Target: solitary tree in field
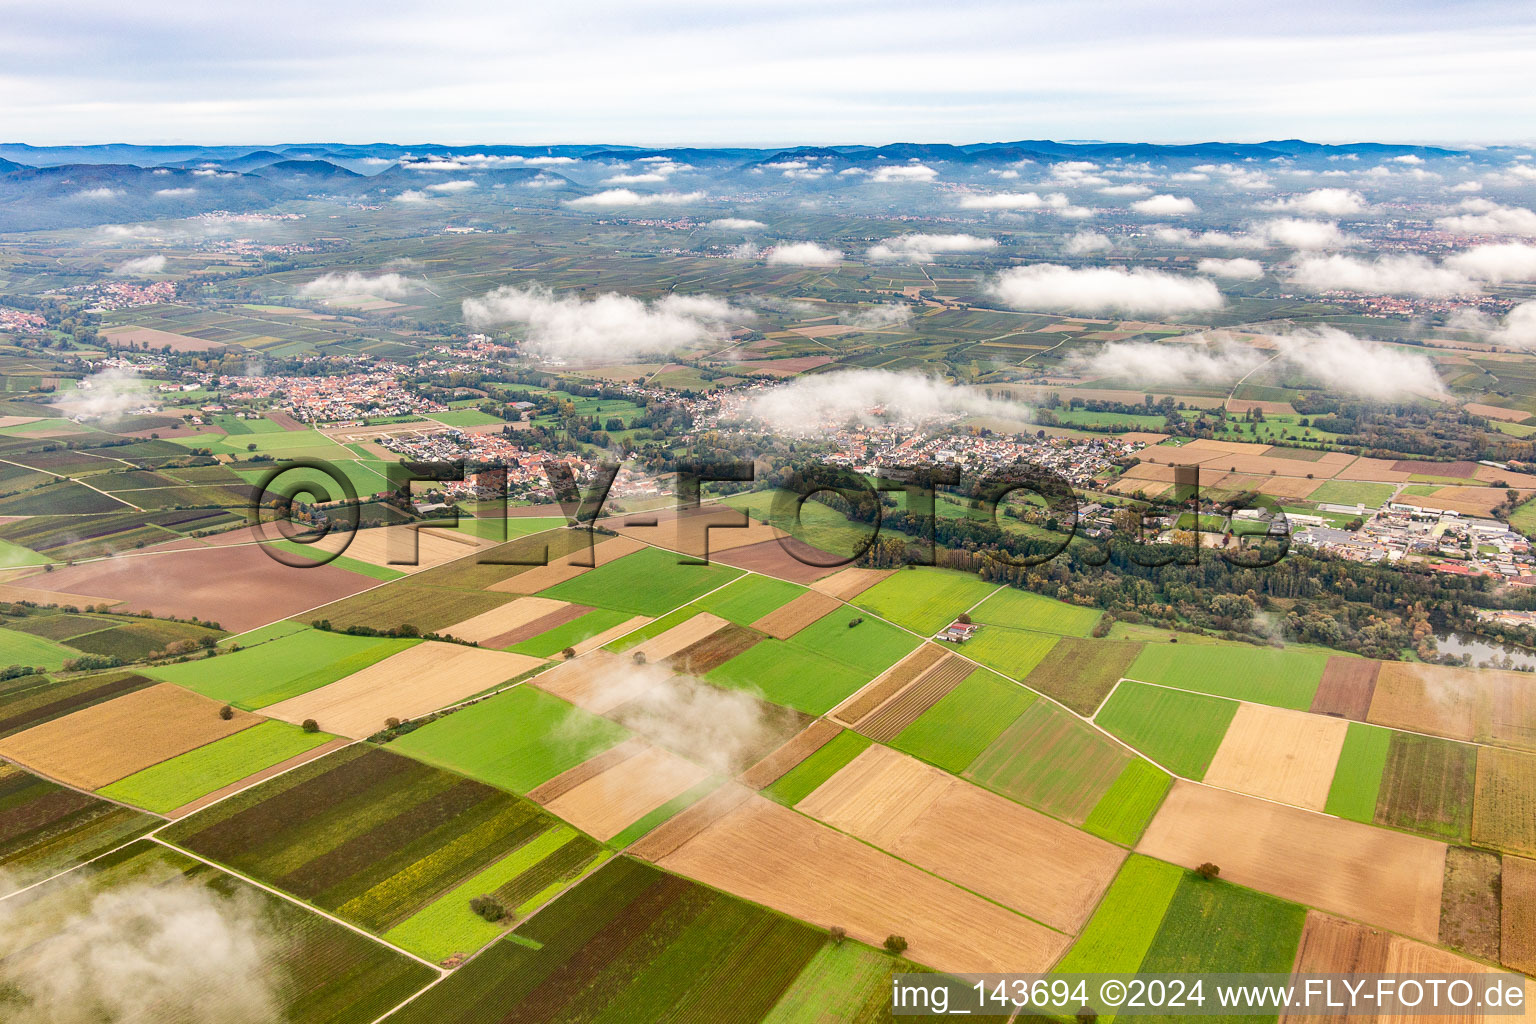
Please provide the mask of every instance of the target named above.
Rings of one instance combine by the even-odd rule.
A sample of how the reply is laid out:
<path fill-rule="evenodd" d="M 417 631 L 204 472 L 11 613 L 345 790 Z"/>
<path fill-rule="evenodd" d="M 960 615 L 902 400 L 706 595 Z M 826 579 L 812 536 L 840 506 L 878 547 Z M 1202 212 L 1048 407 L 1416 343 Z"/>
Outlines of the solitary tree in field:
<path fill-rule="evenodd" d="M 646 654 L 642 651 L 635 651 L 633 657 L 633 662 L 637 665 L 645 665 L 647 662 Z"/>
<path fill-rule="evenodd" d="M 567 647 L 562 652 L 563 657 L 568 660 L 573 658 L 577 655 L 574 647 Z"/>
<path fill-rule="evenodd" d="M 230 705 L 227 704 L 222 707 L 219 713 L 220 718 L 225 721 L 233 720 L 234 714 L 234 708 Z"/>
<path fill-rule="evenodd" d="M 845 939 L 847 934 L 846 929 L 840 926 L 832 926 L 829 931 L 830 936 L 834 943 L 840 945 Z"/>
<path fill-rule="evenodd" d="M 1195 869 L 1195 873 L 1204 880 L 1209 881 L 1213 880 L 1219 876 L 1220 872 L 1219 866 L 1210 862 L 1204 862 Z"/>
<path fill-rule="evenodd" d="M 886 937 L 883 944 L 885 950 L 894 955 L 898 955 L 904 952 L 908 947 L 908 941 L 903 937 L 895 934 L 891 934 Z"/>
<path fill-rule="evenodd" d="M 311 733 L 315 733 L 319 731 L 319 727 L 317 721 L 311 718 L 304 720 L 301 727 L 304 732 Z"/>

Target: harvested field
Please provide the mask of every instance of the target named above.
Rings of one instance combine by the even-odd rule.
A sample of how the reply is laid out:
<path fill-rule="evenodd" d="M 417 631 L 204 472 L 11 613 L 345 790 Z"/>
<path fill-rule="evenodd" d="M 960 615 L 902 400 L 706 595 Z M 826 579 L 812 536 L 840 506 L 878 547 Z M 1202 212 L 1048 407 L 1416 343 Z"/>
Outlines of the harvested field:
<path fill-rule="evenodd" d="M 683 811 L 631 846 L 627 853 L 659 863 L 662 858 L 673 852 L 752 797 L 752 791 L 742 786 L 728 783 Z"/>
<path fill-rule="evenodd" d="M 1424 664 L 1391 662 L 1382 664 L 1368 720 L 1375 723 L 1457 739 L 1519 747 L 1536 750 L 1536 687 L 1531 686 L 1529 673 L 1498 670 L 1476 670 Z"/>
<path fill-rule="evenodd" d="M 874 744 L 795 808 L 965 887 L 1070 933 L 1079 930 L 1125 858 L 1125 851 L 906 756 Z M 1019 852 L 1029 850 L 1029 871 L 1018 871 Z"/>
<path fill-rule="evenodd" d="M 573 648 L 578 656 L 583 656 L 597 651 L 608 644 L 646 625 L 653 620 L 645 616 L 633 616 L 600 633 L 574 644 Z"/>
<path fill-rule="evenodd" d="M 481 642 L 483 646 L 510 650 L 539 657 L 552 657 L 568 648 L 574 649 L 577 642 L 585 641 L 629 620 L 624 614 L 572 604 Z"/>
<path fill-rule="evenodd" d="M 749 649 L 763 639 L 761 634 L 743 626 L 729 624 L 670 656 L 665 661 L 678 670 L 693 675 L 704 675 Z"/>
<path fill-rule="evenodd" d="M 490 643 L 493 638 L 497 638 L 547 617 L 575 609 L 569 617 L 573 618 L 591 609 L 546 598 L 534 597 L 522 597 L 438 631 L 462 640 L 480 643 L 487 646 L 500 647 L 508 644 Z M 537 635 L 540 630 L 528 635 Z"/>
<path fill-rule="evenodd" d="M 1446 462 L 1406 460 L 1399 460 L 1393 463 L 1392 468 L 1395 472 L 1442 477 L 1473 478 L 1478 468 L 1477 463 L 1465 460 Z"/>
<path fill-rule="evenodd" d="M 991 789 L 1080 826 L 1113 785 L 1133 756 L 1109 739 L 1050 702 L 1036 700 L 971 765 L 965 774 Z"/>
<path fill-rule="evenodd" d="M 164 683 L 136 691 L 0 740 L 0 754 L 68 785 L 95 790 L 148 767 L 254 725 L 262 719 L 238 710 L 228 722 L 220 718 L 221 704 L 171 684 Z"/>
<path fill-rule="evenodd" d="M 1455 974 L 1477 974 L 1492 973 L 1494 969 L 1442 949 L 1394 936 L 1389 948 L 1385 972 L 1389 974 L 1443 976 Z M 1490 1013 L 1483 1014 L 1470 1009 L 1467 1013 L 1440 1012 L 1428 1017 L 1421 1012 L 1383 1012 L 1377 1018 L 1380 1024 L 1418 1024 L 1431 1019 L 1440 1024 L 1479 1024 L 1519 1018 Z M 1524 987 L 1527 1004 L 1533 992 L 1532 983 L 1528 979 Z"/>
<path fill-rule="evenodd" d="M 811 588 L 818 592 L 843 601 L 850 601 L 863 592 L 891 575 L 891 571 L 851 567 L 840 570 L 812 584 Z"/>
<path fill-rule="evenodd" d="M 1340 474 L 1353 480 L 1398 483 L 1407 482 L 1411 473 L 1395 469 L 1392 461 L 1360 457 L 1348 466 L 1347 471 Z"/>
<path fill-rule="evenodd" d="M 1472 838 L 1476 842 L 1527 855 L 1536 855 L 1536 753 L 1483 747 L 1479 752 L 1476 773 L 1475 808 L 1472 821 Z"/>
<path fill-rule="evenodd" d="M 606 519 L 600 524 L 622 535 L 654 546 L 688 554 L 696 558 L 713 560 L 720 553 L 766 542 L 775 542 L 783 534 L 768 524 L 751 519 L 742 512 L 725 505 L 711 505 L 692 510 L 666 509 Z"/>
<path fill-rule="evenodd" d="M 739 776 L 739 782 L 757 791 L 768 787 L 837 737 L 843 731 L 837 724 L 826 720 L 818 720 L 765 757 Z"/>
<path fill-rule="evenodd" d="M 625 536 L 598 540 L 591 548 L 579 547 L 570 553 L 550 558 L 547 564 L 535 566 L 486 587 L 487 590 L 504 593 L 532 594 L 573 579 L 596 567 L 604 566 L 646 547 L 641 543 Z"/>
<path fill-rule="evenodd" d="M 1310 707 L 1311 713 L 1336 716 L 1360 722 L 1365 721 L 1369 712 L 1381 662 L 1358 658 L 1330 657 Z"/>
<path fill-rule="evenodd" d="M 1524 973 L 1536 975 L 1536 860 L 1513 856 L 1504 856 L 1502 863 L 1501 904 L 1501 963 Z"/>
<path fill-rule="evenodd" d="M 1492 852 L 1463 847 L 1451 847 L 1447 853 L 1439 934 L 1439 944 L 1496 962 L 1500 955 L 1500 900 L 1501 868 L 1499 855 Z"/>
<path fill-rule="evenodd" d="M 1390 742 L 1375 817 L 1376 823 L 1423 832 L 1450 839 L 1467 839 L 1471 819 L 1478 748 L 1437 738 L 1394 732 Z"/>
<path fill-rule="evenodd" d="M 1394 937 L 1388 932 L 1312 910 L 1308 912 L 1294 967 L 1296 973 L 1378 974 L 1385 971 L 1390 946 Z M 1281 1015 L 1280 1020 L 1294 1024 L 1333 1021 L 1335 1017 L 1292 1013 Z"/>
<path fill-rule="evenodd" d="M 838 560 L 836 556 L 791 538 L 732 549 L 716 557 L 713 561 L 804 585 L 808 585 L 836 571 L 842 566 L 819 564 Z"/>
<path fill-rule="evenodd" d="M 605 680 L 613 674 L 623 669 L 629 662 L 607 651 L 597 650 L 574 660 L 564 662 L 534 678 L 530 684 L 594 714 L 603 715 L 627 700 L 627 694 L 620 688 L 605 685 Z"/>
<path fill-rule="evenodd" d="M 1489 518 L 1493 516 L 1494 510 L 1504 503 L 1506 497 L 1504 488 L 1478 487 L 1459 487 L 1449 486 L 1438 489 L 1433 495 L 1412 497 L 1409 501 L 1423 508 L 1442 510 L 1452 510 L 1467 515 Z"/>
<path fill-rule="evenodd" d="M 25 578 L 22 585 L 59 594 L 98 594 L 122 603 L 125 611 L 150 610 L 158 615 L 210 620 L 233 632 L 243 632 L 376 586 L 378 581 L 329 565 L 301 570 L 280 564 L 253 544 L 162 552 L 90 562 Z M 230 580 L 239 580 L 239 587 L 228 585 Z"/>
<path fill-rule="evenodd" d="M 1166 911 L 1186 872 L 1173 865 L 1132 854 L 1127 859 L 1074 946 L 1053 969 L 1054 973 L 1136 972 L 1155 938 Z"/>
<path fill-rule="evenodd" d="M 538 659 L 509 653 L 427 641 L 334 683 L 267 707 L 264 713 L 296 724 L 314 718 L 322 730 L 361 739 L 383 729 L 388 718 L 412 719 L 463 700 L 545 663 Z"/>
<path fill-rule="evenodd" d="M 31 676 L 0 683 L 0 738 L 154 684 L 149 677 L 126 671 L 118 671 L 78 677 L 59 682 L 50 682 L 46 676 Z"/>
<path fill-rule="evenodd" d="M 643 655 L 647 662 L 657 662 L 662 661 L 701 641 L 730 624 L 727 620 L 709 613 L 698 613 L 677 626 L 643 642 L 629 652 L 631 659 L 637 654 Z"/>
<path fill-rule="evenodd" d="M 1220 865 L 1223 878 L 1298 902 L 1434 942 L 1438 935 L 1446 848 L 1444 844 L 1178 780 L 1137 847 L 1137 852 L 1190 867 L 1209 861 Z"/>
<path fill-rule="evenodd" d="M 945 658 L 919 676 L 913 683 L 856 723 L 861 732 L 879 741 L 887 742 L 893 739 L 953 689 L 975 669 L 974 664 L 952 655 Z"/>
<path fill-rule="evenodd" d="M 937 644 L 925 643 L 832 711 L 829 716 L 851 727 L 950 653 Z"/>
<path fill-rule="evenodd" d="M 776 610 L 752 623 L 752 627 L 777 639 L 786 640 L 822 618 L 842 607 L 842 602 L 814 590 L 803 594 Z"/>
<path fill-rule="evenodd" d="M 666 751 L 652 747 L 619 762 L 545 804 L 548 810 L 600 840 L 610 839 L 636 820 L 701 782 L 710 775 L 707 770 Z"/>
<path fill-rule="evenodd" d="M 142 346 L 147 349 L 168 349 L 173 352 L 201 352 L 225 348 L 227 343 L 196 338 L 147 327 L 115 327 L 103 330 L 100 335 L 106 344 L 125 347 Z"/>
<path fill-rule="evenodd" d="M 476 551 L 491 547 L 492 543 L 463 533 L 438 528 L 398 525 L 354 531 L 350 544 L 343 550 L 346 557 L 407 573 L 415 573 L 455 559 L 473 555 Z M 323 541 L 316 547 L 332 551 Z"/>
<path fill-rule="evenodd" d="M 1141 644 L 1063 637 L 1022 681 L 1031 688 L 1047 695 L 1083 715 L 1092 715 L 1143 650 Z"/>
<path fill-rule="evenodd" d="M 543 805 L 623 762 L 651 748 L 641 740 L 631 738 L 567 770 L 525 794 L 533 801 Z"/>
<path fill-rule="evenodd" d="M 1067 945 L 1069 939 L 773 802 L 753 796 L 660 860 L 660 866 L 823 927 L 843 926 L 851 937 L 877 946 L 892 932 L 908 938 L 910 958 L 946 972 L 1044 971 Z"/>
<path fill-rule="evenodd" d="M 1286 711 L 1253 704 L 1241 704 L 1203 780 L 1211 785 L 1318 811 L 1324 809 L 1348 728 L 1346 721 L 1300 712 Z"/>

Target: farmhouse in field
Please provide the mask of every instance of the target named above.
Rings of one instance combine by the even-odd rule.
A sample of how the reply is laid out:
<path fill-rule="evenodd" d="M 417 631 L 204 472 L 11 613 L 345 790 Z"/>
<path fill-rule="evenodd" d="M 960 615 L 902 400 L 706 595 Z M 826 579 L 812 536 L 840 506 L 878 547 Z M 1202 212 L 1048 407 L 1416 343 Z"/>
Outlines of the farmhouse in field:
<path fill-rule="evenodd" d="M 954 621 L 935 635 L 935 640 L 957 644 L 963 644 L 974 636 L 978 630 L 980 626 L 968 622 Z"/>

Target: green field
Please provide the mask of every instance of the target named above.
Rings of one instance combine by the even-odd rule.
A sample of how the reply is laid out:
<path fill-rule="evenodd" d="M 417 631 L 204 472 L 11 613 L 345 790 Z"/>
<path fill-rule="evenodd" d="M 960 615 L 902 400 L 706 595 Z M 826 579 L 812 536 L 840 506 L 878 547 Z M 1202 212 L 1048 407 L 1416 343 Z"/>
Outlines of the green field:
<path fill-rule="evenodd" d="M 893 739 L 891 746 L 924 759 L 954 774 L 959 774 L 990 746 L 1037 698 L 1033 693 L 985 669 L 979 667 Z"/>
<path fill-rule="evenodd" d="M 1131 755 L 1097 731 L 1050 701 L 1036 700 L 966 769 L 966 777 L 1013 799 L 1080 826 L 1123 771 Z"/>
<path fill-rule="evenodd" d="M 392 1018 L 397 1024 L 478 1024 L 490 1020 L 542 1019 L 568 1021 L 756 1021 L 764 1017 L 826 942 L 824 932 L 622 856 L 609 862 L 568 893 Z"/>
<path fill-rule="evenodd" d="M 703 610 L 700 604 L 692 604 L 674 610 L 605 645 L 604 650 L 617 653 L 621 653 L 676 626 L 698 614 Z"/>
<path fill-rule="evenodd" d="M 741 625 L 749 625 L 807 591 L 805 587 L 757 574 L 751 574 L 742 577 L 729 585 L 694 602 L 697 607 Z"/>
<path fill-rule="evenodd" d="M 897 624 L 921 634 L 931 636 L 998 589 L 997 585 L 981 580 L 976 575 L 940 569 L 918 568 L 896 573 L 856 597 L 854 602 Z"/>
<path fill-rule="evenodd" d="M 502 935 L 513 920 L 528 914 L 607 859 L 602 846 L 565 825 L 554 825 L 522 843 L 510 855 L 475 875 L 387 932 L 383 938 L 424 958 L 439 962 L 458 954 L 470 954 Z M 470 900 L 485 894 L 493 897 L 513 916 L 494 923 L 471 911 Z"/>
<path fill-rule="evenodd" d="M 1197 645 L 1165 643 L 1148 645 L 1125 674 L 1132 679 L 1296 710 L 1306 710 L 1310 705 L 1331 652 L 1326 650 L 1293 648 L 1281 649 L 1256 647 L 1244 644 Z"/>
<path fill-rule="evenodd" d="M 72 790 L 5 763 L 0 765 L 0 859 L 0 896 L 103 854 L 157 826 L 160 819 Z"/>
<path fill-rule="evenodd" d="M 1149 762 L 1137 758 L 1129 761 L 1121 773 L 1090 813 L 1082 825 L 1086 831 L 1122 845 L 1135 846 L 1171 786 L 1172 778 Z"/>
<path fill-rule="evenodd" d="M 30 666 L 52 671 L 61 669 L 64 661 L 78 656 L 77 652 L 47 639 L 11 629 L 0 628 L 0 667 L 13 666 Z"/>
<path fill-rule="evenodd" d="M 1238 706 L 1235 701 L 1127 682 L 1121 684 L 1096 717 L 1096 723 L 1160 764 L 1178 774 L 1198 781 L 1202 778 L 1224 737 Z"/>
<path fill-rule="evenodd" d="M 792 647 L 829 658 L 862 672 L 866 679 L 880 674 L 915 649 L 921 641 L 916 637 L 886 622 L 864 616 L 851 606 L 844 606 L 801 630 L 785 643 Z M 856 626 L 849 624 L 861 619 Z"/>
<path fill-rule="evenodd" d="M 1124 676 L 1141 651 L 1141 644 L 1064 637 L 1055 644 L 1023 681 L 1029 687 L 1055 699 L 1080 714 L 1092 715 L 1120 678 Z"/>
<path fill-rule="evenodd" d="M 269 720 L 136 773 L 101 789 L 102 795 L 158 813 L 169 812 L 205 795 L 327 742 L 334 737 L 324 733 L 308 733 L 286 722 Z"/>
<path fill-rule="evenodd" d="M 869 739 L 850 730 L 844 730 L 764 790 L 763 794 L 788 806 L 792 806 L 808 795 L 848 764 L 873 742 Z"/>
<path fill-rule="evenodd" d="M 1325 807 L 1328 813 L 1366 823 L 1373 823 L 1392 736 L 1391 730 L 1350 721 Z"/>
<path fill-rule="evenodd" d="M 799 525 L 791 517 L 782 519 L 772 515 L 772 505 L 777 491 L 755 491 L 726 498 L 723 503 L 748 513 L 753 519 L 771 524 L 810 546 L 843 558 L 855 557 L 866 547 L 871 537 L 871 527 L 853 523 L 839 512 L 814 500 L 807 500 L 802 506 Z"/>
<path fill-rule="evenodd" d="M 830 711 L 877 673 L 862 670 L 800 648 L 791 643 L 770 638 L 762 641 L 706 674 L 705 680 L 716 685 L 756 693 L 773 703 L 818 716 Z"/>
<path fill-rule="evenodd" d="M 1473 745 L 1440 738 L 1392 731 L 1375 816 L 1376 823 L 1416 831 L 1451 840 L 1467 840 L 1471 828 L 1478 748 Z"/>
<path fill-rule="evenodd" d="M 543 658 L 550 658 L 575 645 L 618 625 L 632 617 L 627 612 L 595 609 L 588 613 L 527 640 L 510 646 L 507 650 Z"/>
<path fill-rule="evenodd" d="M 1340 505 L 1364 505 L 1367 510 L 1378 508 L 1390 499 L 1396 488 L 1395 484 L 1334 480 L 1327 480 L 1317 487 L 1306 499 L 1313 502 Z"/>
<path fill-rule="evenodd" d="M 1029 676 L 1061 639 L 1055 635 L 1006 628 L 999 626 L 982 626 L 973 638 L 959 648 L 965 656 L 990 667 L 1013 679 L 1022 680 Z"/>
<path fill-rule="evenodd" d="M 356 925 L 381 934 L 402 923 L 463 882 L 501 860 L 525 842 L 561 824 L 530 803 L 484 784 L 360 743 L 285 773 L 172 824 L 162 835 L 171 842 L 293 894 Z"/>
<path fill-rule="evenodd" d="M 361 637 L 311 629 L 307 629 L 214 658 L 146 668 L 146 674 L 187 687 L 213 698 L 251 711 L 309 691 L 346 677 L 412 646 L 419 641 Z"/>
<path fill-rule="evenodd" d="M 1072 637 L 1087 637 L 1103 614 L 1098 609 L 1076 606 L 1033 593 L 1009 587 L 999 591 L 969 612 L 974 622 L 1052 633 Z"/>
<path fill-rule="evenodd" d="M 679 564 L 679 555 L 649 546 L 541 592 L 543 596 L 589 606 L 624 611 L 634 615 L 658 616 L 675 607 L 687 603 L 741 575 L 740 571 L 726 566 Z"/>
<path fill-rule="evenodd" d="M 145 1000 L 111 988 L 113 973 L 100 967 L 80 971 L 66 1002 L 52 994 L 42 1005 L 61 1010 L 37 1016 L 35 1007 L 23 1008 L 11 983 L 0 997 L 0 1016 L 17 1021 L 143 1020 L 148 1021 L 281 1021 L 285 1024 L 369 1024 L 436 977 L 434 970 L 332 921 L 215 868 L 150 841 L 137 842 L 79 871 L 7 900 L 7 937 L 0 940 L 0 955 L 13 964 L 19 939 L 32 936 L 22 950 L 46 960 L 87 942 L 88 957 L 98 964 L 112 963 L 138 986 L 163 986 L 162 995 Z M 154 971 L 154 963 L 200 982 L 201 990 L 172 985 Z M 143 907 L 127 920 L 133 931 L 110 933 L 108 922 L 134 904 Z M 237 964 L 257 975 L 215 973 L 211 965 Z M 83 1005 L 91 1008 L 85 1017 L 74 1011 Z M 158 907 L 169 917 L 150 916 Z"/>
<path fill-rule="evenodd" d="M 577 708 L 525 683 L 463 708 L 400 737 L 390 745 L 396 751 L 516 792 L 526 792 L 623 740 L 629 734 L 621 726 Z"/>
<path fill-rule="evenodd" d="M 1055 968 L 1055 973 L 1135 973 L 1149 950 L 1185 873 L 1175 865 L 1133 854 L 1125 862 L 1076 942 Z"/>

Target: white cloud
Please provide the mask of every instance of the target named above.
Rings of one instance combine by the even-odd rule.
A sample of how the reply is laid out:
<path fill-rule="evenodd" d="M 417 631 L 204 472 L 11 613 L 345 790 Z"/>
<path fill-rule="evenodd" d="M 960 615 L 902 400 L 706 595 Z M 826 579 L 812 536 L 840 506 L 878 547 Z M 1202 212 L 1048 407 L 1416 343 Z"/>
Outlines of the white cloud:
<path fill-rule="evenodd" d="M 1300 195 L 1275 200 L 1261 205 L 1265 209 L 1293 211 L 1334 217 L 1358 213 L 1366 209 L 1367 205 L 1362 195 L 1357 191 L 1344 188 L 1322 188 Z"/>
<path fill-rule="evenodd" d="M 1152 216 L 1179 216 L 1199 212 L 1195 202 L 1187 197 L 1177 197 L 1165 194 L 1161 194 L 1131 203 L 1131 208 L 1137 212 Z"/>
<path fill-rule="evenodd" d="M 1043 197 L 1034 192 L 1018 193 L 1006 192 L 980 195 L 971 195 L 963 197 L 960 202 L 960 208 L 990 211 L 1031 211 L 1048 212 L 1072 219 L 1091 217 L 1093 211 L 1072 204 L 1064 193 L 1050 193 Z"/>
<path fill-rule="evenodd" d="M 1457 311 L 1450 320 L 1450 326 L 1482 333 L 1489 342 L 1520 350 L 1536 350 L 1536 301 L 1528 301 L 1513 307 L 1501 322 L 1481 311 L 1464 309 Z"/>
<path fill-rule="evenodd" d="M 854 422 L 872 426 L 889 423 L 914 423 L 972 415 L 1000 416 L 1018 420 L 1028 419 L 1028 408 L 1022 405 L 988 398 L 981 392 L 956 387 L 942 380 L 911 371 L 897 372 L 863 368 L 803 376 L 788 384 L 754 391 L 735 414 L 741 419 L 758 422 L 781 434 L 812 435 L 830 426 Z"/>
<path fill-rule="evenodd" d="M 1481 244 L 1444 259 L 1444 265 L 1476 279 L 1498 284 L 1507 280 L 1522 281 L 1536 281 L 1536 246 L 1522 243 Z"/>
<path fill-rule="evenodd" d="M 64 392 L 56 404 L 66 417 L 110 427 L 132 412 L 153 407 L 154 403 L 147 385 L 133 369 L 115 367 L 103 370 L 83 379 L 75 389 Z"/>
<path fill-rule="evenodd" d="M 937 179 L 938 173 L 934 168 L 918 163 L 880 167 L 875 169 L 870 179 L 872 183 L 928 183 Z"/>
<path fill-rule="evenodd" d="M 1392 162 L 1401 164 L 1416 165 L 1421 165 L 1425 161 L 1420 157 L 1414 154 L 1398 155 L 1392 158 Z"/>
<path fill-rule="evenodd" d="M 1290 278 L 1293 283 L 1314 291 L 1344 290 L 1363 293 L 1431 297 L 1443 297 L 1475 293 L 1480 290 L 1473 281 L 1460 271 L 1436 265 L 1421 256 L 1386 256 L 1370 261 L 1340 255 L 1307 257 L 1299 260 Z"/>
<path fill-rule="evenodd" d="M 1020 309 L 1074 312 L 1089 314 L 1114 313 L 1136 316 L 1156 316 L 1220 308 L 1224 302 L 1215 284 L 1205 278 L 1183 277 L 1161 271 L 1140 268 L 1098 267 L 1075 269 L 1053 264 L 1039 264 L 1006 270 L 995 278 L 987 289 L 1004 302 Z"/>
<path fill-rule="evenodd" d="M 1067 253 L 1073 255 L 1083 255 L 1095 252 L 1107 250 L 1113 248 L 1113 241 L 1102 233 L 1084 230 L 1071 236 L 1063 243 L 1063 250 Z"/>
<path fill-rule="evenodd" d="M 1431 360 L 1421 353 L 1409 352 L 1356 337 L 1335 328 L 1322 327 L 1307 331 L 1272 336 L 1282 358 L 1296 371 L 1330 389 L 1378 401 L 1389 401 L 1417 397 L 1446 398 L 1448 393 Z"/>
<path fill-rule="evenodd" d="M 1106 345 L 1090 356 L 1080 356 L 1073 360 L 1073 367 L 1088 376 L 1124 378 L 1149 385 L 1174 386 L 1202 383 L 1231 383 L 1239 379 L 1262 363 L 1265 357 L 1250 348 L 1228 344 L 1200 345 L 1177 343 L 1127 342 Z"/>
<path fill-rule="evenodd" d="M 1467 212 L 1460 215 L 1441 218 L 1436 221 L 1437 226 L 1445 230 L 1460 234 L 1505 234 L 1527 236 L 1536 236 L 1536 212 L 1526 208 L 1502 206 L 1484 199 L 1475 198 L 1462 201 L 1459 208 Z"/>
<path fill-rule="evenodd" d="M 998 244 L 996 238 L 975 236 L 968 234 L 909 234 L 883 240 L 868 250 L 868 257 L 877 261 L 900 260 L 904 259 L 913 262 L 931 261 L 938 253 L 973 252 L 996 248 Z"/>
<path fill-rule="evenodd" d="M 543 358 L 582 362 L 617 361 L 643 356 L 672 354 L 705 343 L 723 341 L 725 322 L 748 317 L 724 300 L 708 295 L 668 296 L 648 304 L 636 298 L 608 292 L 586 301 L 573 296 L 560 296 L 546 288 L 536 285 L 523 288 L 505 285 L 479 298 L 466 299 L 463 304 L 464 319 L 472 326 L 484 328 L 509 323 L 521 323 L 528 327 L 525 349 Z"/>
<path fill-rule="evenodd" d="M 1098 190 L 1100 194 L 1111 196 L 1142 196 L 1149 195 L 1153 190 L 1147 186 L 1133 183 L 1105 187 Z"/>
<path fill-rule="evenodd" d="M 767 256 L 767 262 L 771 264 L 780 264 L 818 266 L 835 265 L 843 259 L 843 253 L 836 249 L 822 246 L 812 242 L 783 243 L 775 247 Z"/>
<path fill-rule="evenodd" d="M 1204 258 L 1198 261 L 1197 268 L 1200 273 L 1214 277 L 1241 280 L 1255 280 L 1264 276 L 1264 267 L 1255 260 L 1242 258 L 1230 259 Z"/>
<path fill-rule="evenodd" d="M 196 193 L 196 188 L 186 187 L 181 187 L 177 188 L 168 188 L 156 190 L 154 194 L 161 197 L 175 197 L 192 195 Z"/>
<path fill-rule="evenodd" d="M 152 255 L 127 260 L 118 265 L 113 271 L 113 275 L 124 276 L 142 276 L 163 273 L 167 262 L 165 255 Z"/>
<path fill-rule="evenodd" d="M 638 206 L 687 204 L 703 200 L 706 194 L 701 191 L 684 193 L 673 191 L 654 193 L 637 193 L 632 190 L 619 188 L 602 191 L 594 194 L 565 201 L 565 205 L 576 208 L 607 209 Z"/>
<path fill-rule="evenodd" d="M 427 202 L 432 198 L 426 192 L 418 190 L 406 190 L 394 197 L 393 202 L 408 204 Z"/>
<path fill-rule="evenodd" d="M 766 224 L 757 220 L 745 218 L 730 217 L 728 218 L 719 218 L 709 221 L 706 226 L 717 230 L 728 231 L 752 231 L 766 229 Z"/>
<path fill-rule="evenodd" d="M 394 299 L 406 295 L 416 287 L 416 283 L 397 273 L 385 273 L 372 277 L 356 272 L 330 272 L 304 284 L 297 289 L 297 294 L 304 297 L 332 298 L 367 295 L 379 298 Z"/>
<path fill-rule="evenodd" d="M 426 186 L 428 191 L 443 193 L 456 193 L 475 189 L 478 184 L 472 179 L 458 179 L 445 182 L 437 183 Z"/>
<path fill-rule="evenodd" d="M 73 198 L 87 200 L 101 200 L 113 198 L 122 195 L 122 190 L 106 187 L 97 187 L 79 191 L 74 194 Z"/>
<path fill-rule="evenodd" d="M 664 174 L 653 172 L 646 172 L 642 173 L 630 173 L 614 175 L 603 179 L 603 183 L 616 185 L 631 184 L 657 183 L 666 181 L 668 176 Z"/>
<path fill-rule="evenodd" d="M 841 322 L 865 329 L 874 330 L 896 326 L 907 323 L 911 318 L 912 310 L 909 306 L 897 303 L 878 303 L 867 307 L 861 307 L 855 312 L 841 317 Z"/>
<path fill-rule="evenodd" d="M 1257 224 L 1253 229 L 1255 234 L 1266 242 L 1296 249 L 1307 250 L 1341 247 L 1352 243 L 1354 239 L 1341 231 L 1335 222 L 1309 220 L 1294 218 L 1277 218 Z"/>

